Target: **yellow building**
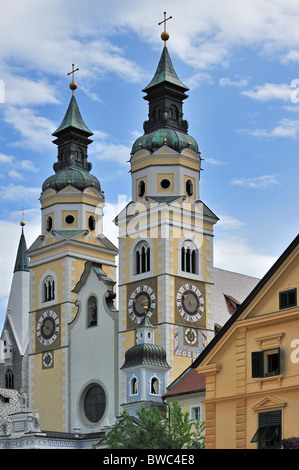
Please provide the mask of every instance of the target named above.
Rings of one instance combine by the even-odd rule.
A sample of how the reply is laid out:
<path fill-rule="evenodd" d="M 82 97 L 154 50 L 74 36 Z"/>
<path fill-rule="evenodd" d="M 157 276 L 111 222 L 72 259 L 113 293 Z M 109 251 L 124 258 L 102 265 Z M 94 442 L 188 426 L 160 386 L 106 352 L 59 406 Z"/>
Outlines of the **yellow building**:
<path fill-rule="evenodd" d="M 190 368 L 205 376 L 206 382 L 206 396 L 204 401 L 206 430 L 206 449 L 249 449 L 279 447 L 281 439 L 298 437 L 299 405 L 299 311 L 298 300 L 299 278 L 299 237 L 298 235 L 273 266 L 257 285 L 220 331 L 194 362 Z"/>

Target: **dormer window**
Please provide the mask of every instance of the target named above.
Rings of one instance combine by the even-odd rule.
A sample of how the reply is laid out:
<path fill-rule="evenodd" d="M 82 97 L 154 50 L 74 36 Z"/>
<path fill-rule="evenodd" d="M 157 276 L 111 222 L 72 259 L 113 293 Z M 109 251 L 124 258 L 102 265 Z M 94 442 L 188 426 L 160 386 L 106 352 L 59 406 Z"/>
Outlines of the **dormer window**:
<path fill-rule="evenodd" d="M 279 308 L 281 309 L 290 308 L 296 306 L 297 306 L 297 289 L 289 289 L 291 290 L 284 291 L 279 293 Z"/>

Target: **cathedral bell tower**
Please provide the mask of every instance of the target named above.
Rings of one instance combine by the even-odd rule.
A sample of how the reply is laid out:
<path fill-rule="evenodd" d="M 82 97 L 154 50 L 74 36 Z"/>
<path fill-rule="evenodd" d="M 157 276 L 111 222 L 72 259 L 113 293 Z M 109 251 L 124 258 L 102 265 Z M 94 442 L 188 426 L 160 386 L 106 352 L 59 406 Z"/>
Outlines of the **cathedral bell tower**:
<path fill-rule="evenodd" d="M 144 302 L 148 303 L 147 314 L 150 321 L 156 328 L 155 338 L 156 344 L 164 348 L 171 369 L 167 372 L 167 385 L 186 369 L 202 350 L 209 338 L 213 336 L 212 302 L 213 227 L 219 218 L 200 200 L 199 189 L 201 159 L 197 142 L 188 133 L 188 123 L 183 117 L 183 102 L 187 97 L 188 88 L 184 85 L 175 72 L 166 44 L 169 36 L 165 30 L 161 36 L 164 46 L 156 72 L 152 80 L 143 90 L 149 106 L 148 120 L 144 122 L 144 134 L 133 143 L 130 162 L 132 182 L 132 200 L 116 219 L 119 230 L 119 252 L 120 258 L 119 281 L 119 319 L 119 341 L 122 346 L 119 362 L 124 364 L 124 353 L 135 344 L 135 328 L 144 318 Z M 120 403 L 125 402 L 125 378 L 121 370 L 120 381 Z"/>
<path fill-rule="evenodd" d="M 71 99 L 62 123 L 53 134 L 58 150 L 57 162 L 53 166 L 55 173 L 44 181 L 40 198 L 42 219 L 41 227 L 42 233 L 29 249 L 31 279 L 29 360 L 30 408 L 39 410 L 43 430 L 72 431 L 74 409 L 81 409 L 82 420 L 92 431 L 105 413 L 105 405 L 101 416 L 97 416 L 97 421 L 90 421 L 84 414 L 84 404 L 78 405 L 79 397 L 74 397 L 72 386 L 76 385 L 82 391 L 92 378 L 97 379 L 97 385 L 104 389 L 101 379 L 95 371 L 90 371 L 93 377 L 86 377 L 81 385 L 79 372 L 74 370 L 80 359 L 87 346 L 88 338 L 83 341 L 83 333 L 91 325 L 98 327 L 97 322 L 90 323 L 87 310 L 90 303 L 100 312 L 103 299 L 94 291 L 92 301 L 87 298 L 84 304 L 78 302 L 78 284 L 81 279 L 81 286 L 86 284 L 86 279 L 82 282 L 82 277 L 90 263 L 109 280 L 109 289 L 113 289 L 116 268 L 115 261 L 117 250 L 111 242 L 105 238 L 101 230 L 104 199 L 98 179 L 90 173 L 91 165 L 87 159 L 87 150 L 91 140 L 92 133 L 85 124 L 80 113 L 74 92 L 77 86 L 73 79 L 70 85 L 72 92 Z M 75 347 L 71 340 L 71 329 L 77 321 L 79 314 L 82 321 L 81 344 Z M 80 367 L 82 372 L 90 369 Z M 93 335 L 97 334 L 98 330 L 93 329 Z M 69 381 L 72 374 L 73 382 Z"/>

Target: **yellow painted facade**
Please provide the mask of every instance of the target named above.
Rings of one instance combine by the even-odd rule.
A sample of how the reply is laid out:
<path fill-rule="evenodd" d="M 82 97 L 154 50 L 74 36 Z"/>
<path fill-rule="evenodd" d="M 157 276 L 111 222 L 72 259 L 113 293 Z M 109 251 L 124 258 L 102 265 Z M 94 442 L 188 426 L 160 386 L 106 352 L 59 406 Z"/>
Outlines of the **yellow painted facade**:
<path fill-rule="evenodd" d="M 149 286 L 155 294 L 155 308 L 150 317 L 151 322 L 156 326 L 155 335 L 155 342 L 167 351 L 167 359 L 171 368 L 168 374 L 168 384 L 186 369 L 198 354 L 202 330 L 205 336 L 204 345 L 212 338 L 214 328 L 211 308 L 212 282 L 211 273 L 213 265 L 213 249 L 212 242 L 213 226 L 218 218 L 206 216 L 203 203 L 197 201 L 198 194 L 195 190 L 189 196 L 186 191 L 186 183 L 189 179 L 195 189 L 199 184 L 200 156 L 188 148 L 179 154 L 165 145 L 152 154 L 140 149 L 131 157 L 132 193 L 136 195 L 136 202 L 132 202 L 118 217 L 119 239 L 119 277 L 120 289 L 119 293 L 120 339 L 122 346 L 120 357 L 120 365 L 124 362 L 125 352 L 136 344 L 136 321 L 130 318 L 130 300 L 137 286 Z M 204 313 L 197 321 L 188 321 L 181 316 L 178 309 L 178 292 L 181 286 L 189 284 L 196 286 L 204 298 Z M 198 256 L 196 273 L 185 272 L 181 266 L 182 246 L 186 240 L 192 240 Z M 136 249 L 145 241 L 150 248 L 150 269 L 142 273 L 136 273 Z M 121 371 L 120 384 L 120 402 L 125 401 L 125 376 Z M 190 329 L 198 337 L 195 342 L 187 342 L 185 336 Z M 142 198 L 138 194 L 138 188 L 142 179 L 145 183 L 145 192 Z M 177 196 L 169 203 L 165 203 L 163 197 Z M 168 180 L 170 184 L 163 187 L 162 180 Z"/>
<path fill-rule="evenodd" d="M 38 409 L 43 427 L 48 430 L 69 431 L 69 420 L 68 416 L 70 376 L 69 365 L 69 325 L 76 317 L 78 310 L 76 293 L 72 292 L 82 275 L 86 262 L 91 260 L 102 264 L 103 269 L 109 278 L 116 279 L 115 257 L 118 251 L 105 242 L 105 238 L 99 236 L 97 224 L 101 221 L 103 198 L 99 192 L 92 188 L 83 193 L 70 186 L 58 192 L 49 189 L 43 193 L 41 199 L 43 227 L 42 235 L 29 250 L 31 271 L 31 283 L 32 287 L 30 321 L 30 342 L 29 363 L 30 385 L 30 402 L 33 409 Z M 54 315 L 58 325 L 58 332 L 56 337 L 46 341 L 43 335 L 39 334 L 39 329 L 43 328 L 42 316 Z M 45 298 L 44 285 L 48 278 L 54 284 L 52 298 Z M 95 226 L 90 228 L 89 223 L 90 216 L 94 218 Z M 67 216 L 72 216 L 71 223 L 67 222 Z M 49 217 L 51 218 L 50 231 L 48 225 Z"/>
<path fill-rule="evenodd" d="M 299 236 L 291 244 L 244 302 L 195 362 L 194 366 L 199 374 L 203 374 L 206 378 L 205 418 L 206 426 L 206 449 L 252 449 L 279 446 L 280 440 L 298 436 L 299 407 L 298 403 L 299 383 L 299 310 L 298 302 L 299 282 Z"/>

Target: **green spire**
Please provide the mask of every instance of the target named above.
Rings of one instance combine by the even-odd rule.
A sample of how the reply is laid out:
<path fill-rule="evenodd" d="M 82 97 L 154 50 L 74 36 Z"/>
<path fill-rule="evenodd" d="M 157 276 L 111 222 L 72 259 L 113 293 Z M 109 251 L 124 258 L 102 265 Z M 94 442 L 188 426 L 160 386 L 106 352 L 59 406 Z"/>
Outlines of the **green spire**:
<path fill-rule="evenodd" d="M 14 272 L 19 271 L 29 271 L 29 260 L 27 254 L 27 248 L 25 238 L 23 231 L 23 226 L 26 224 L 22 221 L 20 225 L 22 226 L 22 231 L 20 239 L 19 244 L 18 250 L 15 263 Z"/>
<path fill-rule="evenodd" d="M 68 128 L 72 127 L 80 130 L 86 133 L 90 136 L 93 134 L 88 128 L 85 124 L 83 120 L 76 100 L 73 94 L 67 110 L 67 111 L 63 120 L 61 124 L 58 128 L 53 134 L 55 137 L 60 132 Z"/>
<path fill-rule="evenodd" d="M 166 82 L 176 85 L 185 90 L 189 90 L 181 81 L 178 77 L 175 71 L 170 57 L 168 51 L 167 47 L 164 47 L 156 72 L 153 78 L 147 87 L 141 90 L 145 92 L 156 85 Z"/>

